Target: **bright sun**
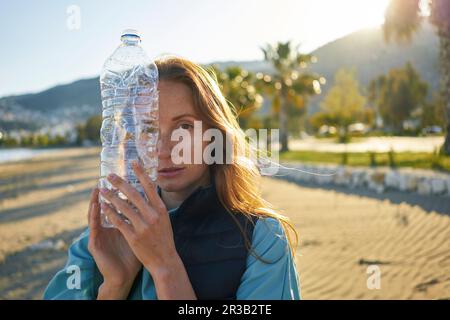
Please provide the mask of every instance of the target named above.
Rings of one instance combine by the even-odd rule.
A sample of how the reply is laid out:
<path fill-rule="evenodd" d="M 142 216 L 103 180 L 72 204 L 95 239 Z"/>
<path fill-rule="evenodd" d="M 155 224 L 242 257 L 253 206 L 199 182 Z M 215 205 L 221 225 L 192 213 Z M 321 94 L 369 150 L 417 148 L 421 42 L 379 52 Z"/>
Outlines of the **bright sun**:
<path fill-rule="evenodd" d="M 384 12 L 390 0 L 341 0 L 337 1 L 331 0 L 319 0 L 318 2 L 324 2 L 323 13 L 325 21 L 335 21 L 338 19 L 340 27 L 337 28 L 347 29 L 354 26 L 365 27 L 370 27 L 382 24 L 384 20 Z"/>
<path fill-rule="evenodd" d="M 315 20 L 314 29 L 308 32 L 312 43 L 316 39 L 335 39 L 355 31 L 365 28 L 379 26 L 384 22 L 384 14 L 390 0 L 304 0 L 302 3 L 305 9 L 307 8 L 308 12 L 307 18 L 310 22 Z"/>

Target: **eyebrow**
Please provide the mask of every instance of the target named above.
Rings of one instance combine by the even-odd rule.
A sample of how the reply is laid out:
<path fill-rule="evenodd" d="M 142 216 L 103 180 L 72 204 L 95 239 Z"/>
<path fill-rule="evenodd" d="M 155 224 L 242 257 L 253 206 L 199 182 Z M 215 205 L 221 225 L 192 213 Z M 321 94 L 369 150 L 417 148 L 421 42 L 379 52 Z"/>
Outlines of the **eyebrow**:
<path fill-rule="evenodd" d="M 186 113 L 179 115 L 173 118 L 172 117 L 172 121 L 175 121 L 179 119 L 185 117 L 187 117 L 198 118 L 194 115 L 189 113 Z"/>

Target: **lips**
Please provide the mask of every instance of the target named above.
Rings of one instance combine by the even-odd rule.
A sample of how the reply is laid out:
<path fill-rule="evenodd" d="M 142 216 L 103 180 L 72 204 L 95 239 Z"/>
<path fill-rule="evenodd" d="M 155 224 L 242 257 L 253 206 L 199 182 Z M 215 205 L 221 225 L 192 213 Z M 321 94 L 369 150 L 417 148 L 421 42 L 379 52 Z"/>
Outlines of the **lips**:
<path fill-rule="evenodd" d="M 167 177 L 172 177 L 177 175 L 182 172 L 185 168 L 183 167 L 166 167 L 168 168 L 163 168 L 157 171 L 160 176 Z"/>
<path fill-rule="evenodd" d="M 158 170 L 158 172 L 173 172 L 175 171 L 185 169 L 182 167 L 166 167 L 168 168 L 163 168 Z"/>

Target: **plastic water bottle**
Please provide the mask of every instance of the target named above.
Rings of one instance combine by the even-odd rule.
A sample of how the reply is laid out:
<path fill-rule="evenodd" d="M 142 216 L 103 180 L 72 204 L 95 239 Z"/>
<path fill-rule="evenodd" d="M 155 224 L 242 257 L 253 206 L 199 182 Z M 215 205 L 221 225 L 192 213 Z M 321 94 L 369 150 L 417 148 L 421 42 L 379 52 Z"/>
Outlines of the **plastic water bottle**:
<path fill-rule="evenodd" d="M 124 200 L 126 196 L 114 188 L 106 178 L 110 173 L 114 173 L 126 180 L 132 185 L 144 196 L 143 190 L 131 166 L 133 160 L 139 160 L 152 180 L 156 180 L 158 163 L 156 148 L 158 137 L 158 70 L 156 65 L 146 54 L 140 44 L 141 39 L 137 31 L 128 29 L 121 34 L 121 44 L 105 62 L 100 77 L 101 94 L 103 110 L 102 115 L 103 120 L 100 133 L 102 145 L 99 187 L 115 191 Z M 103 227 L 114 227 L 102 210 L 101 217 Z M 100 202 L 109 202 L 104 198 L 100 196 Z"/>

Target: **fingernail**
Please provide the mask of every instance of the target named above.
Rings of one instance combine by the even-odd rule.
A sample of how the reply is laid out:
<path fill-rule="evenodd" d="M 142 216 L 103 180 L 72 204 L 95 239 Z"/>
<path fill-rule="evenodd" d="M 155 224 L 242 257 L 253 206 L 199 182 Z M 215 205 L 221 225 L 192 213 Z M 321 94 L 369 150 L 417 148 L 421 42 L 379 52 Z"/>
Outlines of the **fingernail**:
<path fill-rule="evenodd" d="M 139 167 L 139 163 L 138 160 L 133 160 L 132 163 L 133 166 L 137 168 Z"/>
<path fill-rule="evenodd" d="M 117 175 L 113 174 L 109 174 L 108 177 L 109 180 L 114 181 L 117 179 Z"/>

